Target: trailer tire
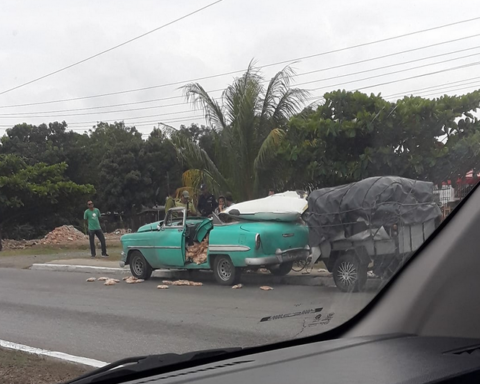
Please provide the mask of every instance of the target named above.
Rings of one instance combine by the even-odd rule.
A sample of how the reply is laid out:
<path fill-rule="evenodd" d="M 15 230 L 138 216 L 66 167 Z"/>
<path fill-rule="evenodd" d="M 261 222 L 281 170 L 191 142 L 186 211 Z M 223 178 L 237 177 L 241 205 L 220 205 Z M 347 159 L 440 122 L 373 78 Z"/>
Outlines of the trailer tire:
<path fill-rule="evenodd" d="M 336 285 L 342 292 L 357 292 L 363 290 L 367 280 L 368 265 L 362 264 L 356 255 L 352 251 L 338 257 L 335 261 L 333 268 L 333 278 Z"/>

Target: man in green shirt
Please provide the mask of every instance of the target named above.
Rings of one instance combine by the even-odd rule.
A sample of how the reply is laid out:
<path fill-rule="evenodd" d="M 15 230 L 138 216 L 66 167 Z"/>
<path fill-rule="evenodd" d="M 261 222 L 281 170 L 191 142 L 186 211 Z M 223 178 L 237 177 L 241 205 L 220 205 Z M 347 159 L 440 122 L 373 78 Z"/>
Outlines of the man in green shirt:
<path fill-rule="evenodd" d="M 102 257 L 108 257 L 106 249 L 106 244 L 104 235 L 100 225 L 100 218 L 101 214 L 99 209 L 95 208 L 92 201 L 87 201 L 88 209 L 84 212 L 84 216 L 85 224 L 88 229 L 89 238 L 90 244 L 91 256 L 92 258 L 96 257 L 95 236 L 97 236 L 101 243 Z"/>

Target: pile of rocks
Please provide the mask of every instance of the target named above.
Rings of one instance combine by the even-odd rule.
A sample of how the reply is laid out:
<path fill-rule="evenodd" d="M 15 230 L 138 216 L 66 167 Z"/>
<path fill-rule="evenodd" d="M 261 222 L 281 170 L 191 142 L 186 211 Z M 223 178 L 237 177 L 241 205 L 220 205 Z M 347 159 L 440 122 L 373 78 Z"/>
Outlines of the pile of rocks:
<path fill-rule="evenodd" d="M 60 244 L 84 240 L 88 237 L 82 233 L 82 232 L 70 225 L 64 225 L 56 228 L 45 236 L 40 242 L 40 243 L 45 245 Z"/>
<path fill-rule="evenodd" d="M 2 241 L 2 245 L 3 249 L 15 250 L 16 249 L 23 249 L 31 247 L 36 245 L 40 242 L 36 240 L 17 240 L 3 239 Z"/>

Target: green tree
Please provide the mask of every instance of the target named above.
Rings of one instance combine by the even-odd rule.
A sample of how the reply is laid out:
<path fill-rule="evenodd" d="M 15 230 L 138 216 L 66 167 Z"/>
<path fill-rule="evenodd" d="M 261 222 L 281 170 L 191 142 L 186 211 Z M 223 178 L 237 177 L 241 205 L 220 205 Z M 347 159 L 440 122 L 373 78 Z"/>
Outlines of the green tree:
<path fill-rule="evenodd" d="M 306 100 L 308 93 L 304 90 L 289 87 L 294 72 L 289 66 L 280 71 L 264 87 L 264 80 L 251 62 L 243 77 L 238 78 L 223 92 L 220 103 L 211 97 L 199 83 L 187 84 L 184 88 L 186 97 L 194 106 L 202 108 L 209 125 L 213 128 L 214 150 L 214 161 L 204 149 L 184 135 L 174 135 L 173 140 L 180 157 L 194 174 L 204 178 L 214 191 L 231 191 L 235 199 L 242 200 L 250 199 L 259 194 L 260 188 L 269 184 L 274 176 L 270 171 L 267 178 L 266 167 L 285 135 L 283 128 L 287 125 L 289 118 L 300 111 Z"/>
<path fill-rule="evenodd" d="M 396 175 L 416 179 L 429 180 L 437 183 L 463 175 L 478 164 L 480 149 L 480 123 L 472 114 L 480 104 L 480 91 L 461 96 L 444 96 L 434 100 L 424 99 L 420 97 L 407 97 L 394 103 L 388 102 L 378 95 L 367 95 L 360 92 L 337 91 L 328 93 L 324 97 L 325 101 L 315 112 L 293 118 L 287 130 L 287 139 L 283 142 L 279 151 L 285 173 L 286 187 L 311 189 L 348 183 L 371 176 L 386 175 Z"/>
<path fill-rule="evenodd" d="M 0 240 L 2 230 L 16 222 L 22 222 L 46 219 L 56 211 L 67 213 L 72 213 L 72 211 L 81 200 L 86 200 L 88 196 L 95 192 L 92 185 L 79 185 L 69 180 L 64 176 L 68 165 L 64 163 L 49 165 L 42 163 L 38 163 L 34 165 L 29 165 L 20 157 L 13 155 L 0 155 Z"/>

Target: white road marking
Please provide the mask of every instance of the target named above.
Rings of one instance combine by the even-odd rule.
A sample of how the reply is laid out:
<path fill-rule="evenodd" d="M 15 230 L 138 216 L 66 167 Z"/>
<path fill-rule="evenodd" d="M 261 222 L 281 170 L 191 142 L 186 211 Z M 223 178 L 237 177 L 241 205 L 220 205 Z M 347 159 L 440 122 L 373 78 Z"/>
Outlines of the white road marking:
<path fill-rule="evenodd" d="M 68 361 L 81 364 L 98 368 L 102 367 L 108 364 L 108 363 L 93 359 L 71 355 L 65 353 L 36 348 L 3 340 L 0 340 L 0 347 L 21 351 L 33 354 L 42 355 L 56 358 L 62 360 Z"/>

